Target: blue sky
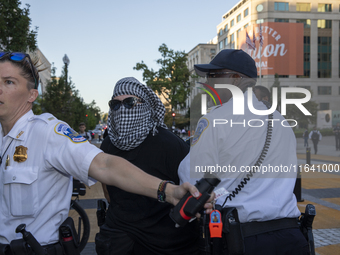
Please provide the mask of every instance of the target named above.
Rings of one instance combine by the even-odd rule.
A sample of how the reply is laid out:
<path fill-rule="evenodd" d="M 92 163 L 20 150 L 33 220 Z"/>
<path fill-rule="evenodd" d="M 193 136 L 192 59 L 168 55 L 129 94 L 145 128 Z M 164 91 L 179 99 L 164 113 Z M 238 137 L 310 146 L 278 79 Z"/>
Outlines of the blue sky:
<path fill-rule="evenodd" d="M 174 0 L 170 1 L 156 0 L 146 0 L 142 1 L 132 0 L 121 1 L 107 0 L 90 1 L 86 0 L 60 0 L 56 1 L 48 0 L 22 0 L 23 5 L 27 3 L 30 5 L 30 16 L 33 27 L 38 26 L 38 46 L 47 58 L 57 69 L 57 74 L 59 77 L 63 64 L 62 59 L 65 53 L 70 58 L 69 75 L 86 103 L 90 103 L 93 99 L 103 112 L 109 112 L 107 103 L 111 98 L 115 83 L 122 78 L 132 76 L 145 84 L 142 79 L 142 71 L 132 70 L 136 63 L 143 60 L 148 66 L 158 70 L 157 59 L 161 57 L 157 48 L 163 43 L 173 50 L 188 52 L 198 44 L 207 42 L 217 34 L 216 27 L 222 20 L 222 15 L 240 1 L 236 0 L 216 0 L 212 1 L 200 0 Z"/>

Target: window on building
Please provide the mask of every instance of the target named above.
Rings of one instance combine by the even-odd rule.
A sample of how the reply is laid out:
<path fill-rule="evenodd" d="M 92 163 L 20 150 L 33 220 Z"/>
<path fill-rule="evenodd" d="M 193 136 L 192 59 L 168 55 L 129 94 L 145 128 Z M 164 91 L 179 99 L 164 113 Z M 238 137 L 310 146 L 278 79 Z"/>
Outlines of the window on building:
<path fill-rule="evenodd" d="M 331 68 L 332 64 L 331 59 L 331 41 L 332 37 L 318 37 L 318 78 L 331 78 Z"/>
<path fill-rule="evenodd" d="M 299 88 L 303 88 L 308 90 L 311 91 L 311 86 L 299 86 Z"/>
<path fill-rule="evenodd" d="M 310 28 L 311 24 L 311 23 L 310 19 L 298 19 L 297 18 L 296 23 L 303 23 L 304 24 L 304 28 Z"/>
<path fill-rule="evenodd" d="M 222 36 L 223 32 L 223 30 L 221 28 L 219 31 L 219 35 Z"/>
<path fill-rule="evenodd" d="M 317 27 L 321 29 L 330 28 L 332 28 L 332 20 L 318 20 L 317 23 Z"/>
<path fill-rule="evenodd" d="M 219 49 L 222 50 L 223 48 L 223 41 L 220 41 L 219 44 Z"/>
<path fill-rule="evenodd" d="M 298 75 L 297 78 L 309 78 L 310 76 L 310 37 L 308 36 L 304 36 L 304 74 L 302 75 Z"/>
<path fill-rule="evenodd" d="M 275 17 L 274 22 L 278 22 L 289 23 L 289 19 L 276 19 Z"/>
<path fill-rule="evenodd" d="M 275 2 L 274 5 L 274 9 L 277 11 L 289 11 L 289 4 L 286 2 Z"/>
<path fill-rule="evenodd" d="M 332 12 L 332 5 L 330 4 L 318 4 L 318 12 Z"/>
<path fill-rule="evenodd" d="M 310 12 L 311 10 L 311 4 L 309 3 L 296 3 L 296 11 L 301 12 Z"/>
<path fill-rule="evenodd" d="M 258 19 L 257 21 L 256 19 L 256 24 L 259 24 L 264 22 L 264 19 Z"/>
<path fill-rule="evenodd" d="M 329 103 L 319 103 L 319 106 L 320 110 L 329 110 L 330 108 L 329 107 Z"/>
<path fill-rule="evenodd" d="M 210 49 L 210 53 L 215 54 L 216 52 L 216 50 L 214 49 Z"/>
<path fill-rule="evenodd" d="M 332 93 L 332 87 L 330 86 L 318 86 L 318 95 L 331 95 Z"/>
<path fill-rule="evenodd" d="M 225 46 L 229 45 L 228 44 L 228 37 L 226 37 L 225 40 Z"/>
<path fill-rule="evenodd" d="M 225 32 L 228 32 L 229 31 L 228 24 L 226 24 L 225 28 Z"/>
<path fill-rule="evenodd" d="M 240 22 L 241 20 L 241 15 L 240 13 L 237 17 L 237 22 Z"/>
<path fill-rule="evenodd" d="M 248 8 L 244 10 L 244 17 L 248 16 L 249 12 L 249 8 Z"/>
<path fill-rule="evenodd" d="M 234 20 L 235 19 L 231 20 L 230 27 L 233 27 L 234 25 Z"/>
<path fill-rule="evenodd" d="M 235 49 L 235 41 L 234 34 L 233 34 L 231 35 L 230 36 L 230 47 L 231 49 Z"/>
<path fill-rule="evenodd" d="M 246 24 L 244 27 L 245 30 L 249 25 L 250 24 Z"/>
<path fill-rule="evenodd" d="M 241 31 L 241 29 L 238 29 L 236 33 L 237 37 L 238 39 L 239 37 L 239 35 Z"/>

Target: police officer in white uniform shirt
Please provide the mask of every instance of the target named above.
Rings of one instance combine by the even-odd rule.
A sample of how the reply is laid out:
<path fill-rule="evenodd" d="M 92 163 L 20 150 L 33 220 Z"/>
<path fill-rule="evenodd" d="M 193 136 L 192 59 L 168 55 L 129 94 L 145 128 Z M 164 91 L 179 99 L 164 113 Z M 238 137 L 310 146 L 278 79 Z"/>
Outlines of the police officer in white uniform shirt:
<path fill-rule="evenodd" d="M 14 232 L 19 224 L 26 224 L 26 230 L 32 233 L 39 243 L 43 246 L 48 247 L 48 254 L 65 254 L 60 250 L 58 228 L 67 219 L 72 191 L 72 176 L 89 185 L 94 183 L 91 177 L 101 182 L 118 187 L 127 191 L 155 198 L 175 204 L 189 190 L 195 197 L 199 194 L 196 188 L 188 183 L 178 186 L 170 184 L 160 186 L 161 180 L 145 173 L 124 159 L 104 153 L 73 130 L 65 123 L 57 119 L 51 114 L 34 115 L 32 111 L 32 104 L 38 95 L 38 88 L 39 75 L 29 55 L 24 53 L 12 53 L 0 52 L 0 165 L 0 210 L 0 254 L 11 254 L 9 245 L 13 240 L 22 238 L 22 234 Z"/>
<path fill-rule="evenodd" d="M 245 250 L 245 254 L 309 254 L 308 243 L 297 226 L 297 217 L 301 215 L 297 207 L 297 201 L 293 191 L 297 174 L 296 141 L 294 134 L 289 124 L 279 112 L 275 111 L 271 118 L 267 115 L 257 115 L 251 112 L 247 104 L 249 96 L 255 109 L 265 111 L 270 107 L 257 99 L 251 88 L 256 83 L 257 71 L 254 60 L 246 53 L 241 50 L 234 50 L 228 49 L 220 51 L 209 64 L 195 65 L 195 70 L 198 75 L 207 77 L 207 84 L 211 86 L 218 84 L 228 84 L 236 86 L 242 90 L 241 95 L 233 96 L 228 89 L 220 89 L 217 94 L 222 97 L 222 105 L 215 107 L 199 120 L 192 142 L 190 152 L 181 163 L 178 170 L 181 181 L 188 181 L 193 184 L 206 172 L 212 172 L 223 180 L 216 188 L 215 191 L 223 186 L 228 193 L 218 198 L 217 203 L 226 207 L 235 207 L 243 230 Z M 240 188 L 240 183 L 254 164 L 263 168 L 257 168 L 263 172 L 255 172 L 240 191 L 235 192 L 235 188 Z M 249 224 L 249 222 L 261 222 L 261 226 L 254 228 L 254 224 L 247 229 L 244 224 Z M 242 108 L 243 103 L 244 109 L 244 114 L 233 114 L 236 108 Z M 240 104 L 239 99 L 244 95 L 244 102 Z M 268 122 L 272 123 L 273 127 L 268 129 Z M 274 224 L 270 222 L 276 220 Z"/>

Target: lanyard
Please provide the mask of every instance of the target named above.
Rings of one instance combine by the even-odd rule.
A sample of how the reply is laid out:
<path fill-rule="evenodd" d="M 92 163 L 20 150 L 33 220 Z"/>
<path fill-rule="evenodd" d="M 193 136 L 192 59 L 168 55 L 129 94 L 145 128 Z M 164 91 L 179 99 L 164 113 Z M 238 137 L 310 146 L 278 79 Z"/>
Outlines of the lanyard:
<path fill-rule="evenodd" d="M 2 155 L 1 157 L 0 155 L 0 166 L 1 166 L 3 158 L 5 154 L 10 146 L 14 139 L 12 138 L 11 142 L 10 142 L 5 151 Z"/>

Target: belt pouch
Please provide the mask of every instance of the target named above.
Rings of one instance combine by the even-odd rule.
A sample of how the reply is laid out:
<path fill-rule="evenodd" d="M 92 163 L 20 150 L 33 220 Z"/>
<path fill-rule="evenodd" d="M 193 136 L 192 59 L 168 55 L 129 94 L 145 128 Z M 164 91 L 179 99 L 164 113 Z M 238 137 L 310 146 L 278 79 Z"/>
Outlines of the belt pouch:
<path fill-rule="evenodd" d="M 227 245 L 228 253 L 231 255 L 240 255 L 245 253 L 244 239 L 241 228 L 241 224 L 240 224 L 238 216 L 237 209 L 233 207 L 229 208 L 223 208 L 222 212 L 223 218 L 223 231 Z"/>
<path fill-rule="evenodd" d="M 61 225 L 59 228 L 59 232 L 62 246 L 63 246 L 65 253 L 69 255 L 80 255 L 80 253 L 78 249 L 79 244 L 78 243 L 78 235 L 75 229 L 74 223 L 72 218 L 68 217 Z"/>
<path fill-rule="evenodd" d="M 26 241 L 25 241 L 22 239 L 15 239 L 17 240 L 12 240 L 10 244 L 10 248 L 12 253 L 12 255 L 30 255 L 32 254 L 32 250 L 27 246 Z"/>
<path fill-rule="evenodd" d="M 10 245 L 8 244 L 0 244 L 0 255 L 7 255 L 11 253 L 9 253 L 10 251 Z"/>

